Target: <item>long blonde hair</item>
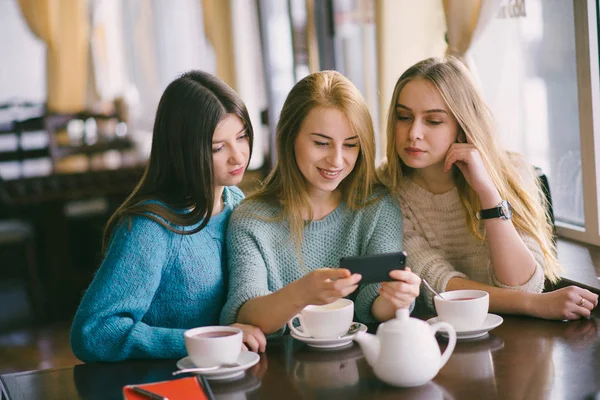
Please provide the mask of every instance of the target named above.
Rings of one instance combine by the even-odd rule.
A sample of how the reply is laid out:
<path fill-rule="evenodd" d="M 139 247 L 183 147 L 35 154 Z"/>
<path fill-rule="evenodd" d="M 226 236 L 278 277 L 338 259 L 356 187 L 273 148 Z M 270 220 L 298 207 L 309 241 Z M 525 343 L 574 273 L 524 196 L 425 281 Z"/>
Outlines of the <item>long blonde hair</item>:
<path fill-rule="evenodd" d="M 547 201 L 538 182 L 534 195 L 524 188 L 526 180 L 537 182 L 532 168 L 526 168 L 530 176 L 524 176 L 514 156 L 499 147 L 493 129 L 493 116 L 470 78 L 470 73 L 460 61 L 451 56 L 445 59 L 430 58 L 417 63 L 404 72 L 396 83 L 388 113 L 387 132 L 387 162 L 382 168 L 382 178 L 395 194 L 397 193 L 404 177 L 411 169 L 402 162 L 396 151 L 395 126 L 397 121 L 396 106 L 400 93 L 408 82 L 418 79 L 427 80 L 435 86 L 458 123 L 459 127 L 459 136 L 464 135 L 466 142 L 474 145 L 478 150 L 486 166 L 491 178 L 502 198 L 508 200 L 513 208 L 513 222 L 516 228 L 533 236 L 543 250 L 545 275 L 552 282 L 556 282 L 559 277 L 560 266 L 556 257 L 556 248 L 552 237 L 553 231 L 547 211 Z M 467 182 L 462 174 L 458 173 L 454 177 L 460 199 L 466 210 L 467 225 L 474 236 L 484 240 L 485 235 L 475 214 L 481 207 L 479 197 Z"/>
<path fill-rule="evenodd" d="M 342 199 L 351 209 L 359 209 L 368 203 L 375 184 L 378 182 L 375 170 L 375 145 L 373 124 L 366 102 L 356 87 L 340 73 L 335 71 L 322 71 L 308 75 L 297 83 L 288 95 L 282 109 L 276 131 L 276 144 L 278 159 L 276 165 L 257 192 L 248 197 L 246 201 L 260 199 L 280 205 L 282 209 L 281 219 L 289 222 L 291 236 L 299 247 L 302 241 L 304 226 L 314 218 L 310 205 L 306 181 L 297 164 L 294 151 L 294 145 L 302 125 L 310 111 L 318 107 L 334 108 L 340 111 L 347 117 L 354 135 L 359 136 L 359 155 L 353 170 L 340 184 Z M 310 218 L 305 223 L 301 211 L 308 211 Z"/>

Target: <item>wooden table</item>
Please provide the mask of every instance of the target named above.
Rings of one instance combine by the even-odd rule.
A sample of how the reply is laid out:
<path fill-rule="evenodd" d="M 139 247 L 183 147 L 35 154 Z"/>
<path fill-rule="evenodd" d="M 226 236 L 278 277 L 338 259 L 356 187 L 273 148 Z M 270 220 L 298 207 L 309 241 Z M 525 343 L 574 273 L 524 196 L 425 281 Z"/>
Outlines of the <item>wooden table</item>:
<path fill-rule="evenodd" d="M 242 379 L 226 383 L 213 382 L 211 386 L 216 398 L 267 399 L 304 399 L 308 398 L 345 399 L 532 399 L 546 398 L 567 399 L 592 399 L 600 390 L 600 312 L 596 311 L 591 319 L 571 322 L 548 321 L 524 317 L 506 316 L 503 324 L 482 339 L 459 342 L 449 361 L 432 382 L 419 388 L 405 389 L 388 386 L 375 377 L 357 345 L 337 351 L 315 351 L 288 336 L 269 343 L 267 353 L 262 355 L 259 364 L 250 369 Z M 175 370 L 175 360 L 155 360 L 151 361 L 131 361 L 113 364 L 107 363 L 82 364 L 71 367 L 8 374 L 0 377 L 4 399 L 10 400 L 33 399 L 121 399 L 123 385 L 174 379 L 170 373 Z M 438 340 L 444 348 L 444 338 Z"/>

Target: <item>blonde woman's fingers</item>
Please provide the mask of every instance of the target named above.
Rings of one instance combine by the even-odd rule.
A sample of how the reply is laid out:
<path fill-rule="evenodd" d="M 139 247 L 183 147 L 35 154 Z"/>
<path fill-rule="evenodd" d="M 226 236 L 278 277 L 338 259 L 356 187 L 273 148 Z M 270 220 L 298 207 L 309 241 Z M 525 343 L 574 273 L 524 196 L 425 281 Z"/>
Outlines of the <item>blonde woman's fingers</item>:
<path fill-rule="evenodd" d="M 418 275 L 414 274 L 408 267 L 404 270 L 396 270 L 390 271 L 389 276 L 393 279 L 406 282 L 412 284 L 420 285 L 421 279 Z"/>
<path fill-rule="evenodd" d="M 586 290 L 582 293 L 581 294 L 582 298 L 583 298 L 593 306 L 592 308 L 595 308 L 598 304 L 598 295 L 587 290 Z"/>
<path fill-rule="evenodd" d="M 381 292 L 387 294 L 390 298 L 394 298 L 399 300 L 411 302 L 416 297 L 413 291 L 404 287 L 398 288 L 398 285 L 392 285 L 388 284 L 386 285 L 382 284 L 381 288 Z"/>
<path fill-rule="evenodd" d="M 344 268 L 326 268 L 318 270 L 322 277 L 325 279 L 335 280 L 347 278 L 351 276 L 351 274 L 349 270 Z"/>
<path fill-rule="evenodd" d="M 339 279 L 332 281 L 332 285 L 333 289 L 337 290 L 341 290 L 347 287 L 356 285 L 362 278 L 363 277 L 359 274 L 354 274 L 346 278 L 340 279 Z"/>
<path fill-rule="evenodd" d="M 419 283 L 409 283 L 401 281 L 395 281 L 393 282 L 383 282 L 381 286 L 386 288 L 386 290 L 401 293 L 405 293 L 416 297 L 419 293 L 420 287 Z"/>
<path fill-rule="evenodd" d="M 584 308 L 590 311 L 594 309 L 596 305 L 593 301 L 589 300 L 585 297 L 582 296 L 580 300 L 575 303 L 577 307 Z"/>
<path fill-rule="evenodd" d="M 400 298 L 384 290 L 383 289 L 380 293 L 381 297 L 382 297 L 388 301 L 396 308 L 405 308 L 409 307 L 413 300 L 412 298 L 406 298 L 402 297 Z"/>
<path fill-rule="evenodd" d="M 345 288 L 340 291 L 340 297 L 345 297 L 354 292 L 358 287 L 358 285 L 353 285 Z"/>

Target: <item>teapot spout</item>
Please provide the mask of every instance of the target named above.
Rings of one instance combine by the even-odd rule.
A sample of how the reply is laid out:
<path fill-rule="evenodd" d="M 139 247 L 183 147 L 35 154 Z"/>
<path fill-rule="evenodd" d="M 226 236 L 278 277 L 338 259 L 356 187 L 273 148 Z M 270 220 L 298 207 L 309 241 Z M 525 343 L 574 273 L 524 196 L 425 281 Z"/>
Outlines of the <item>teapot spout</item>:
<path fill-rule="evenodd" d="M 354 339 L 359 344 L 364 355 L 368 363 L 371 367 L 375 366 L 379 357 L 380 351 L 380 339 L 375 335 L 360 331 L 356 335 Z"/>

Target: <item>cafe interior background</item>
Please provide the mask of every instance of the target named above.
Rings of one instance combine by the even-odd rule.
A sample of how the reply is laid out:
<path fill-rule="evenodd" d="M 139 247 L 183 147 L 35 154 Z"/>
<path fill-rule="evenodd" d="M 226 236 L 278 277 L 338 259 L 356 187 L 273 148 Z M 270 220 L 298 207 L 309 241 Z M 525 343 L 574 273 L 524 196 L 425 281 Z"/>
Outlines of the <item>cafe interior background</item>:
<path fill-rule="evenodd" d="M 366 98 L 375 122 L 378 162 L 384 154 L 386 112 L 396 79 L 410 65 L 429 56 L 455 55 L 466 63 L 496 117 L 499 139 L 506 149 L 520 152 L 548 178 L 557 228 L 559 256 L 568 279 L 571 266 L 600 266 L 599 194 L 600 164 L 598 29 L 597 0 L 90 0 L 0 0 L 0 305 L 0 373 L 77 364 L 68 344 L 69 325 L 80 299 L 100 263 L 101 234 L 108 217 L 133 188 L 148 158 L 154 114 L 162 91 L 177 75 L 192 68 L 213 72 L 235 89 L 247 104 L 256 133 L 252 160 L 242 188 L 249 192 L 274 164 L 274 129 L 283 101 L 294 83 L 315 70 L 336 69 L 352 80 Z M 589 286 L 599 287 L 597 274 L 590 273 Z"/>

